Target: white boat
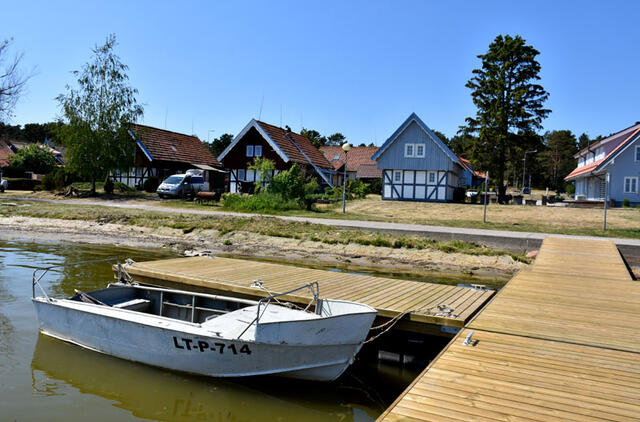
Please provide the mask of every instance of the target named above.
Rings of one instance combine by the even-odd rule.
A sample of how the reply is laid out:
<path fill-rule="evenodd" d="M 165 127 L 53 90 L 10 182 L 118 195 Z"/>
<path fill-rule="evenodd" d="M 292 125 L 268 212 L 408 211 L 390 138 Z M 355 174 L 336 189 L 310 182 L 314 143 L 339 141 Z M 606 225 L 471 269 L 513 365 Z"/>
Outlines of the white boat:
<path fill-rule="evenodd" d="M 309 380 L 331 381 L 339 377 L 353 361 L 363 344 L 375 317 L 377 311 L 368 305 L 347 301 L 319 299 L 317 282 L 277 295 L 272 295 L 257 301 L 120 282 L 109 284 L 107 288 L 86 293 L 77 291 L 75 295 L 66 299 L 57 299 L 48 296 L 39 282 L 49 268 L 34 270 L 32 292 L 40 329 L 42 333 L 89 349 L 129 360 L 179 371 L 215 377 L 238 377 L 273 374 Z M 295 309 L 279 301 L 280 297 L 302 289 L 311 289 L 314 297 L 306 308 Z M 35 296 L 36 285 L 41 289 L 43 295 Z"/>

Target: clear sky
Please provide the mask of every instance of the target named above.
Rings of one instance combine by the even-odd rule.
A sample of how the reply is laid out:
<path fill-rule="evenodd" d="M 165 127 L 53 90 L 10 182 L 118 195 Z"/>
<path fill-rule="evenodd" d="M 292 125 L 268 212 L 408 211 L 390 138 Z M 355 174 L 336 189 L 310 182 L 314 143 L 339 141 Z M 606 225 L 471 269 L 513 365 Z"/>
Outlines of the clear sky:
<path fill-rule="evenodd" d="M 119 42 L 117 52 L 129 68 L 130 83 L 139 90 L 139 101 L 145 105 L 144 124 L 166 129 L 198 135 L 203 141 L 226 132 L 236 134 L 254 117 L 276 125 L 290 125 L 296 132 L 303 126 L 328 134 L 340 131 L 353 143 L 382 143 L 413 110 L 432 128 L 451 136 L 475 110 L 465 84 L 480 62 L 476 55 L 484 53 L 497 34 L 519 34 L 540 51 L 542 84 L 551 95 L 547 105 L 553 112 L 543 123 L 546 130 L 569 129 L 578 134 L 584 131 L 593 137 L 614 132 L 640 120 L 639 45 L 638 17 L 640 2 L 592 1 L 329 1 L 251 2 L 229 1 L 112 1 L 97 3 L 88 1 L 3 1 L 0 38 L 14 37 L 14 51 L 24 51 L 24 68 L 38 67 L 25 95 L 16 108 L 12 124 L 52 121 L 60 113 L 54 97 L 75 81 L 69 71 L 78 69 L 90 58 L 90 48 L 115 32 Z"/>

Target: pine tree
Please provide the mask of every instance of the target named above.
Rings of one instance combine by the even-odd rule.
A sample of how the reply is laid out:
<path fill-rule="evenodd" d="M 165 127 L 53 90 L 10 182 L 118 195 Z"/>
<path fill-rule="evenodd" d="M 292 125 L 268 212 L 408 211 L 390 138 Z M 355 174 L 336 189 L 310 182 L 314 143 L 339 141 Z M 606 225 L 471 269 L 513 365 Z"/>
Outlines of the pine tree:
<path fill-rule="evenodd" d="M 482 61 L 482 68 L 473 70 L 474 75 L 465 85 L 472 90 L 472 99 L 477 109 L 476 116 L 465 118 L 466 125 L 461 127 L 459 132 L 469 135 L 477 135 L 471 148 L 473 161 L 482 168 L 491 172 L 499 190 L 499 199 L 503 200 L 505 193 L 504 179 L 507 161 L 514 161 L 518 152 L 522 156 L 522 151 L 527 149 L 527 144 L 536 138 L 535 131 L 542 129 L 542 121 L 551 111 L 542 106 L 549 96 L 542 86 L 536 83 L 539 79 L 540 65 L 536 58 L 540 53 L 517 34 L 515 37 L 498 35 L 490 45 L 487 53 L 478 56 Z"/>

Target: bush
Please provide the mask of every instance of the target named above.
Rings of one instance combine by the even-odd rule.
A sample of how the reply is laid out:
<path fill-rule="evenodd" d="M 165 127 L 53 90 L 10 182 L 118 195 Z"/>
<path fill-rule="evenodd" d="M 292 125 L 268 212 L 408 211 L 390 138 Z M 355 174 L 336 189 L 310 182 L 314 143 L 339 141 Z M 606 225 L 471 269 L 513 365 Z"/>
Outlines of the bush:
<path fill-rule="evenodd" d="M 114 188 L 114 183 L 111 178 L 107 178 L 106 182 L 104 184 L 104 189 L 105 193 L 109 194 L 113 194 Z"/>
<path fill-rule="evenodd" d="M 625 207 L 630 207 L 630 200 L 627 198 L 625 198 L 622 203 L 622 206 Z"/>
<path fill-rule="evenodd" d="M 42 185 L 41 181 L 32 179 L 22 178 L 5 178 L 8 182 L 8 190 L 27 190 L 34 191 L 39 189 Z"/>
<path fill-rule="evenodd" d="M 566 184 L 565 186 L 565 190 L 567 194 L 571 196 L 575 194 L 575 186 L 572 182 L 571 184 Z"/>
<path fill-rule="evenodd" d="M 53 154 L 36 144 L 31 144 L 18 150 L 17 153 L 10 157 L 10 163 L 11 167 L 15 167 L 23 170 L 24 171 L 30 171 L 37 174 L 47 174 L 56 168 L 57 164 Z"/>
<path fill-rule="evenodd" d="M 466 188 L 462 187 L 456 187 L 453 192 L 453 202 L 456 203 L 464 203 L 466 198 Z"/>
<path fill-rule="evenodd" d="M 65 167 L 58 167 L 45 176 L 42 180 L 42 185 L 45 190 L 52 191 L 57 190 L 61 190 L 75 181 L 76 181 L 75 175 Z"/>
<path fill-rule="evenodd" d="M 368 179 L 369 191 L 368 193 L 381 195 L 382 193 L 382 178 L 378 178 L 376 179 Z"/>
<path fill-rule="evenodd" d="M 277 211 L 283 211 L 297 209 L 301 209 L 301 203 L 297 200 L 286 200 L 279 194 L 265 192 L 250 196 L 242 196 L 234 194 L 229 194 L 224 197 L 223 202 L 224 208 L 235 211 L 260 212 Z"/>
<path fill-rule="evenodd" d="M 132 187 L 122 182 L 114 182 L 114 189 L 117 190 L 122 193 L 135 191 L 136 190 Z"/>
<path fill-rule="evenodd" d="M 160 179 L 156 176 L 150 176 L 143 184 L 143 190 L 149 193 L 155 193 L 160 183 Z"/>

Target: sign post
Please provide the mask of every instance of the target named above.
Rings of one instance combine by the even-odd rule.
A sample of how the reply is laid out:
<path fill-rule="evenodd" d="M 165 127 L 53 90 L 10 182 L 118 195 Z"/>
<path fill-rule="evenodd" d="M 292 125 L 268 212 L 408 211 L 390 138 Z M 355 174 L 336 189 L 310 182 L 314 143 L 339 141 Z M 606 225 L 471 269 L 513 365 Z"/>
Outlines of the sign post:
<path fill-rule="evenodd" d="M 610 179 L 610 174 L 611 173 L 607 172 L 605 178 L 605 190 L 604 205 L 603 210 L 604 208 L 603 223 L 603 231 L 607 231 L 607 218 L 608 196 L 608 191 Z"/>
<path fill-rule="evenodd" d="M 488 185 L 489 175 L 489 171 L 487 171 L 485 177 L 485 183 L 484 202 L 483 221 L 483 223 L 486 223 L 487 200 L 488 192 Z"/>

